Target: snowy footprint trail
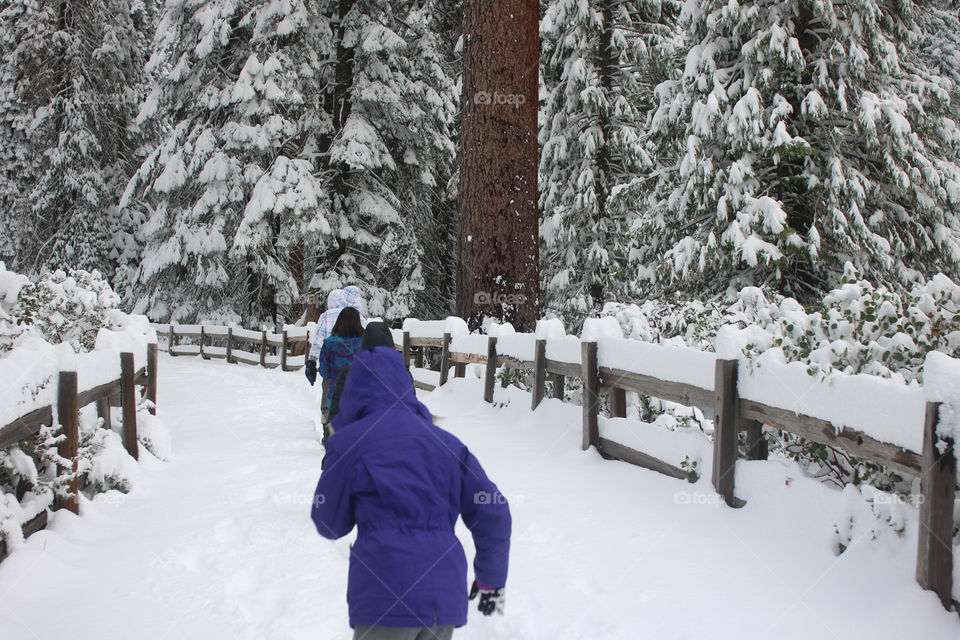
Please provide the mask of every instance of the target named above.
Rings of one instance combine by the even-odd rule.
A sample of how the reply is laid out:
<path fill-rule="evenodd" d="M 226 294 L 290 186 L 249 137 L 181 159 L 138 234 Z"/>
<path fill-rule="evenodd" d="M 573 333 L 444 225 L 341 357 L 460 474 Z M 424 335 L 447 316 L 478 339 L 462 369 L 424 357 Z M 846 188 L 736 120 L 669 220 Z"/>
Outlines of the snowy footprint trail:
<path fill-rule="evenodd" d="M 691 485 L 580 450 L 580 409 L 551 399 L 530 413 L 528 395 L 515 389 L 498 389 L 498 407 L 481 402 L 479 380 L 452 380 L 444 389 L 422 396 L 443 426 L 463 439 L 512 503 L 514 534 L 505 618 L 484 618 L 471 609 L 469 625 L 454 635 L 461 639 L 748 639 L 787 638 L 960 638 L 960 620 L 914 583 L 915 521 L 902 538 L 858 539 L 839 558 L 831 552 L 833 525 L 842 497 L 779 462 L 739 463 L 737 492 L 749 502 L 740 511 L 717 506 L 706 480 Z M 315 430 L 316 399 L 301 375 L 185 358 L 161 359 L 160 414 L 172 433 L 174 457 L 168 464 L 145 458 L 138 488 L 126 497 L 114 492 L 82 505 L 82 517 L 58 511 L 49 530 L 38 533 L 0 566 L 0 638 L 181 639 L 348 639 L 345 578 L 350 538 L 330 543 L 316 535 L 307 513 L 323 455 Z M 473 546 L 463 525 L 458 530 L 470 557 Z"/>

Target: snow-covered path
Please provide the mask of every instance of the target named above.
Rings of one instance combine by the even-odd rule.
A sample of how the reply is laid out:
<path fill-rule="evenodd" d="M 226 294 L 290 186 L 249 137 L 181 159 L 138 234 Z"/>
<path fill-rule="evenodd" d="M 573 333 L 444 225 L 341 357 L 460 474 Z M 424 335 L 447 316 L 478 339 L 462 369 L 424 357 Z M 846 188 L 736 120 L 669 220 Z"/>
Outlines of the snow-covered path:
<path fill-rule="evenodd" d="M 515 389 L 498 390 L 501 408 L 482 403 L 478 380 L 454 380 L 442 390 L 423 396 L 441 424 L 467 442 L 513 505 L 514 535 L 506 617 L 487 619 L 472 611 L 469 625 L 454 636 L 463 639 L 607 639 L 926 638 L 960 638 L 960 620 L 913 583 L 916 530 L 909 527 L 904 536 L 861 537 L 839 558 L 830 551 L 833 525 L 842 497 L 778 462 L 739 464 L 738 493 L 749 501 L 740 511 L 716 506 L 706 481 L 691 485 L 579 450 L 580 408 L 550 400 L 531 414 L 528 396 Z M 49 530 L 38 533 L 0 566 L 0 638 L 193 639 L 349 638 L 345 594 L 348 539 L 330 543 L 315 534 L 307 513 L 323 455 L 314 427 L 315 399 L 299 374 L 183 358 L 161 360 L 160 414 L 173 436 L 174 458 L 166 464 L 145 457 L 137 490 L 126 496 L 113 492 L 83 504 L 80 518 L 58 511 Z M 460 529 L 469 557 L 473 549 L 465 529 Z"/>

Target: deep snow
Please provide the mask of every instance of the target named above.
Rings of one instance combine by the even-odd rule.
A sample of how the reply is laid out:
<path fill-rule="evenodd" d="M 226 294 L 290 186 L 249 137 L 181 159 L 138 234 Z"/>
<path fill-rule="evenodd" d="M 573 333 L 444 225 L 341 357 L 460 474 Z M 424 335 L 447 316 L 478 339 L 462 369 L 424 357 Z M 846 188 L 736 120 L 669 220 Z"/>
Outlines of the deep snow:
<path fill-rule="evenodd" d="M 778 461 L 738 464 L 738 492 L 749 504 L 738 511 L 722 506 L 705 479 L 693 485 L 580 451 L 580 408 L 547 399 L 535 413 L 529 412 L 529 396 L 516 389 L 497 389 L 499 407 L 482 403 L 479 379 L 454 379 L 442 390 L 423 396 L 441 424 L 467 442 L 512 504 L 515 530 L 505 618 L 484 618 L 472 610 L 470 624 L 454 636 L 463 639 L 663 639 L 952 638 L 960 637 L 960 619 L 913 582 L 917 520 L 909 520 L 903 538 L 884 530 L 873 541 L 869 527 L 862 527 L 845 554 L 833 555 L 834 525 L 850 497 L 801 476 L 797 468 Z M 307 515 L 322 456 L 315 421 L 317 399 L 301 375 L 239 365 L 162 356 L 159 413 L 173 435 L 173 455 L 169 464 L 146 458 L 137 490 L 126 496 L 112 491 L 82 505 L 82 517 L 58 511 L 49 530 L 37 534 L 0 565 L 0 638 L 180 639 L 349 638 L 345 597 L 348 538 L 331 544 L 317 536 Z M 461 525 L 461 537 L 472 556 L 469 536 Z"/>

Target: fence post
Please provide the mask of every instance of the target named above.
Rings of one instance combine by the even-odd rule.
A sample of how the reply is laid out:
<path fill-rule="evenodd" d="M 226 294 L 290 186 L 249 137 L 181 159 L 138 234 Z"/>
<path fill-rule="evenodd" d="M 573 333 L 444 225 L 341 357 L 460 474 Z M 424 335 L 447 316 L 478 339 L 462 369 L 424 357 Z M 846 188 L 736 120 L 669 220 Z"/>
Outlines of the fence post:
<path fill-rule="evenodd" d="M 742 425 L 742 429 L 746 432 L 747 448 L 747 458 L 750 460 L 767 460 L 768 456 L 768 446 L 766 441 L 763 437 L 762 428 L 762 423 L 755 420 L 748 420 Z"/>
<path fill-rule="evenodd" d="M 448 379 L 450 363 L 450 353 L 451 333 L 444 333 L 443 338 L 440 366 L 439 386 L 444 385 Z"/>
<path fill-rule="evenodd" d="M 288 334 L 286 328 L 282 332 L 282 342 L 280 356 L 280 365 L 281 371 L 287 371 L 287 360 L 288 338 Z"/>
<path fill-rule="evenodd" d="M 123 428 L 122 435 L 123 444 L 128 453 L 136 460 L 138 460 L 138 440 L 136 410 L 136 394 L 134 360 L 133 352 L 124 352 L 120 354 L 121 362 L 121 399 L 122 421 Z"/>
<path fill-rule="evenodd" d="M 551 378 L 553 383 L 553 388 L 552 397 L 555 399 L 564 400 L 565 396 L 565 376 L 561 374 L 551 374 Z"/>
<path fill-rule="evenodd" d="M 199 350 L 200 354 L 203 359 L 209 359 L 204 352 L 205 341 L 206 343 L 205 327 L 201 324 L 199 341 L 200 345 Z"/>
<path fill-rule="evenodd" d="M 176 343 L 176 335 L 174 325 L 172 322 L 169 326 L 168 352 L 172 356 L 178 355 L 174 353 L 174 347 Z"/>
<path fill-rule="evenodd" d="M 232 353 L 233 343 L 233 327 L 228 327 L 227 335 L 226 352 L 226 361 L 229 363 L 233 363 Z"/>
<path fill-rule="evenodd" d="M 109 397 L 104 397 L 96 400 L 96 410 L 98 418 L 102 419 L 104 428 L 111 429 L 111 416 L 110 401 Z"/>
<path fill-rule="evenodd" d="M 919 516 L 919 534 L 916 579 L 922 588 L 933 591 L 937 594 L 945 608 L 949 609 L 952 601 L 953 557 L 952 546 L 956 467 L 955 443 L 950 439 L 938 437 L 937 431 L 940 403 L 927 403 L 922 454 L 921 497 Z"/>
<path fill-rule="evenodd" d="M 454 373 L 455 377 L 460 378 L 464 378 L 466 370 L 466 363 L 461 362 L 457 362 L 455 365 L 455 369 Z"/>
<path fill-rule="evenodd" d="M 148 412 L 152 415 L 156 415 L 156 408 L 158 384 L 158 347 L 156 343 L 150 343 L 147 347 L 147 371 L 146 398 L 150 401 L 151 405 Z"/>
<path fill-rule="evenodd" d="M 484 402 L 493 403 L 496 371 L 498 360 L 496 345 L 497 341 L 496 337 L 490 336 L 488 340 L 487 362 L 486 363 L 484 389 Z"/>
<path fill-rule="evenodd" d="M 739 401 L 737 389 L 738 360 L 717 360 L 715 367 L 715 418 L 713 467 L 712 480 L 715 488 L 729 506 L 740 506 L 734 496 L 735 486 L 735 468 L 737 456 L 737 439 L 739 411 Z"/>
<path fill-rule="evenodd" d="M 57 412 L 60 425 L 60 432 L 66 437 L 58 446 L 58 453 L 60 457 L 71 461 L 70 470 L 63 467 L 58 468 L 58 475 L 65 473 L 75 474 L 66 487 L 72 496 L 62 498 L 59 503 L 59 507 L 67 509 L 75 514 L 79 513 L 79 479 L 77 475 L 77 459 L 79 443 L 78 404 L 78 377 L 76 371 L 61 371 L 59 375 Z"/>
<path fill-rule="evenodd" d="M 581 347 L 581 356 L 583 388 L 582 408 L 583 414 L 583 428 L 582 449 L 586 450 L 592 445 L 600 449 L 598 418 L 600 402 L 599 397 L 599 378 L 596 342 L 582 342 Z"/>
<path fill-rule="evenodd" d="M 617 387 L 612 387 L 610 390 L 610 406 L 612 417 L 622 418 L 626 418 L 627 413 L 626 392 L 624 389 Z"/>
<path fill-rule="evenodd" d="M 535 341 L 534 362 L 534 375 L 532 393 L 532 403 L 531 408 L 535 410 L 542 400 L 545 394 L 546 370 L 546 359 L 545 355 L 546 339 L 539 339 Z"/>
<path fill-rule="evenodd" d="M 415 355 L 415 368 L 424 368 L 424 358 L 425 346 L 418 346 Z"/>
<path fill-rule="evenodd" d="M 260 361 L 260 366 L 265 368 L 266 364 L 267 338 L 267 331 L 263 328 L 261 338 Z"/>
<path fill-rule="evenodd" d="M 411 351 L 410 336 L 409 331 L 404 331 L 402 341 L 402 352 L 404 363 L 405 368 L 409 369 L 411 361 Z"/>

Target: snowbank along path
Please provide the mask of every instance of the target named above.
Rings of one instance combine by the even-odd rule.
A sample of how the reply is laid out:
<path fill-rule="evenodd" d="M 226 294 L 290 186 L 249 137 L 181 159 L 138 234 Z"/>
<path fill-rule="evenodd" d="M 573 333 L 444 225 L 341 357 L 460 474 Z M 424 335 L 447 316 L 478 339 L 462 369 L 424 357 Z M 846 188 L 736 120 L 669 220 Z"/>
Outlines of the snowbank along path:
<path fill-rule="evenodd" d="M 691 485 L 580 450 L 580 408 L 547 399 L 536 412 L 529 412 L 529 396 L 516 389 L 500 389 L 494 406 L 480 401 L 479 380 L 453 379 L 441 390 L 422 396 L 442 425 L 465 441 L 512 503 L 515 530 L 505 617 L 487 619 L 472 611 L 469 625 L 454 635 L 463 639 L 657 639 L 959 638 L 960 620 L 914 583 L 915 519 L 902 536 L 862 533 L 840 557 L 832 552 L 833 527 L 844 496 L 808 479 L 786 462 L 740 462 L 737 489 L 749 504 L 738 511 L 721 506 L 706 480 Z M 316 431 L 317 399 L 301 375 L 195 359 L 161 358 L 160 413 L 173 434 L 174 456 L 168 464 L 145 457 L 138 486 L 128 496 L 113 492 L 82 503 L 82 516 L 56 512 L 50 525 L 0 565 L 0 638 L 6 639 L 350 639 L 345 598 L 349 538 L 330 544 L 314 532 L 308 513 L 323 453 Z M 460 525 L 461 540 L 472 557 L 470 534 Z"/>

